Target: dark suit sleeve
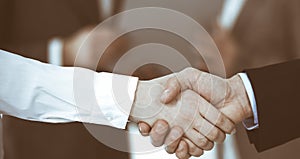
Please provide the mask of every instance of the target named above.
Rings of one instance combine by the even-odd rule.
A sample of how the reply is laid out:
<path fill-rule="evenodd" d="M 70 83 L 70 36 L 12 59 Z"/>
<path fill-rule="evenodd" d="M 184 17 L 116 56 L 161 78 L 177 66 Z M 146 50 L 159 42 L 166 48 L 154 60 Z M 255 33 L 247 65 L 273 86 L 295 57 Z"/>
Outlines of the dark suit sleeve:
<path fill-rule="evenodd" d="M 248 135 L 250 142 L 254 144 L 258 151 L 260 152 L 285 143 L 299 137 L 300 135 L 300 122 L 299 118 L 300 112 L 300 60 L 296 60 L 290 62 L 274 65 L 256 69 L 248 70 L 246 72 L 251 82 L 255 96 L 258 112 L 259 124 L 259 128 L 252 131 L 248 131 Z"/>

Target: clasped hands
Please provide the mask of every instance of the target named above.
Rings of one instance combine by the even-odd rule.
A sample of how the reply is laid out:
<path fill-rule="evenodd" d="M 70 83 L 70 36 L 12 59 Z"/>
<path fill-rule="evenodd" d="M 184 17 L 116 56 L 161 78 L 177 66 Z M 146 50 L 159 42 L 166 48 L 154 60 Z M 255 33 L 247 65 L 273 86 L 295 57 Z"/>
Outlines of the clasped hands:
<path fill-rule="evenodd" d="M 153 146 L 160 146 L 165 145 L 165 148 L 168 153 L 176 153 L 177 158 L 188 158 L 192 156 L 201 156 L 205 150 L 210 150 L 214 147 L 214 142 L 220 143 L 224 141 L 227 134 L 232 134 L 235 130 L 235 125 L 245 119 L 253 116 L 250 103 L 242 81 L 238 74 L 228 79 L 224 79 L 208 73 L 192 68 L 187 68 L 181 72 L 148 81 L 140 81 L 137 88 L 136 97 L 130 115 L 130 120 L 139 123 L 139 128 L 143 136 L 150 135 Z"/>

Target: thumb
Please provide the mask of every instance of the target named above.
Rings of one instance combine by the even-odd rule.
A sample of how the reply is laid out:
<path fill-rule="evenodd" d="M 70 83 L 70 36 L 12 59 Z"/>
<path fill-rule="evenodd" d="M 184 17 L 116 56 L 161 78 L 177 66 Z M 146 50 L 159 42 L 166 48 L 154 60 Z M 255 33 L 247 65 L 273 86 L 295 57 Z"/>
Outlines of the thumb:
<path fill-rule="evenodd" d="M 167 82 L 166 86 L 162 94 L 161 98 L 161 102 L 165 104 L 169 103 L 170 102 L 174 99 L 175 99 L 178 94 L 180 93 L 181 89 L 180 83 L 179 82 L 176 77 L 171 77 Z"/>
<path fill-rule="evenodd" d="M 166 86 L 161 97 L 161 102 L 165 104 L 169 103 L 170 102 L 182 91 L 189 89 L 196 91 L 198 94 L 197 90 L 194 90 L 193 86 L 197 86 L 199 81 L 193 80 L 194 78 L 199 76 L 201 73 L 202 72 L 198 70 L 193 68 L 187 68 L 176 74 L 167 80 Z"/>

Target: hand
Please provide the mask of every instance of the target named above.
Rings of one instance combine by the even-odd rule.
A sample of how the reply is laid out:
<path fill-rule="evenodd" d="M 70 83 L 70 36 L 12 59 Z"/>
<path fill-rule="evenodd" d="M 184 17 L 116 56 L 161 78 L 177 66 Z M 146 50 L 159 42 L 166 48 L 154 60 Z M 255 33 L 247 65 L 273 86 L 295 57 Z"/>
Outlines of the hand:
<path fill-rule="evenodd" d="M 203 98 L 191 90 L 186 90 L 176 97 L 175 101 L 171 102 L 166 105 L 161 103 L 160 99 L 163 91 L 163 86 L 166 85 L 168 80 L 174 78 L 174 75 L 170 75 L 165 77 L 149 81 L 140 81 L 138 86 L 135 100 L 130 117 L 130 120 L 137 122 L 144 122 L 152 126 L 154 125 L 153 131 L 149 132 L 152 139 L 152 144 L 155 146 L 160 146 L 165 143 L 167 145 L 166 150 L 170 153 L 174 153 L 179 142 L 183 149 L 188 145 L 190 148 L 191 155 L 200 156 L 203 152 L 203 150 L 210 150 L 213 146 L 213 141 L 218 142 L 223 142 L 225 138 L 225 133 L 223 132 L 229 133 L 234 129 L 234 124 L 214 107 Z M 168 128 L 167 124 L 159 124 L 163 121 L 158 121 L 156 120 L 165 120 L 172 128 L 170 135 L 165 138 L 168 132 Z M 184 141 L 179 140 L 183 134 L 184 132 Z M 218 128 L 219 126 L 224 132 Z M 184 149 L 180 151 L 188 151 Z M 157 124 L 153 123 L 157 121 Z"/>
<path fill-rule="evenodd" d="M 187 68 L 176 75 L 176 78 L 172 78 L 168 80 L 167 84 L 161 99 L 162 103 L 169 103 L 182 91 L 188 90 L 192 90 L 204 98 L 218 109 L 235 123 L 238 123 L 245 119 L 253 116 L 251 106 L 247 95 L 246 90 L 240 77 L 236 75 L 229 79 L 225 79 L 193 68 Z"/>
<path fill-rule="evenodd" d="M 224 114 L 231 119 L 234 123 L 238 123 L 244 119 L 253 116 L 252 112 L 246 92 L 242 81 L 238 75 L 236 75 L 229 79 L 225 79 L 191 68 L 189 68 L 184 70 L 177 74 L 177 76 L 168 80 L 166 87 L 161 100 L 165 103 L 172 101 L 180 92 L 189 89 L 195 91 L 199 95 L 205 98 L 209 102 L 216 106 Z M 144 124 L 139 124 L 142 134 L 147 135 L 148 132 L 150 132 L 150 127 Z M 176 155 L 181 157 L 186 155 L 184 151 L 180 151 L 180 153 L 176 151 Z M 182 145 L 183 149 L 188 149 L 188 147 L 184 147 L 187 145 Z M 155 131 L 155 124 L 151 131 Z"/>

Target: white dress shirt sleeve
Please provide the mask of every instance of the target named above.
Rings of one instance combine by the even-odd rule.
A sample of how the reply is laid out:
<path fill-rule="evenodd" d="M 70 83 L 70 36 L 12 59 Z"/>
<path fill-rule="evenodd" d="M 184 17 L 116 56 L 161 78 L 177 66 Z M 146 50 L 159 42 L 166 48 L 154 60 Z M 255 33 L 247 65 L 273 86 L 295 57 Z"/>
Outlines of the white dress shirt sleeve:
<path fill-rule="evenodd" d="M 60 123 L 76 121 L 111 126 L 122 129 L 126 126 L 130 110 L 133 102 L 138 79 L 134 77 L 104 73 L 97 73 L 88 69 L 69 67 L 63 67 L 42 63 L 35 60 L 29 59 L 0 50 L 0 112 L 23 119 L 35 121 L 54 123 Z"/>
<path fill-rule="evenodd" d="M 247 130 L 253 130 L 259 127 L 258 115 L 257 111 L 257 107 L 255 98 L 251 83 L 246 73 L 239 73 L 239 75 L 241 78 L 246 89 L 247 94 L 250 102 L 253 113 L 253 118 L 245 119 L 243 122 L 244 125 Z"/>

